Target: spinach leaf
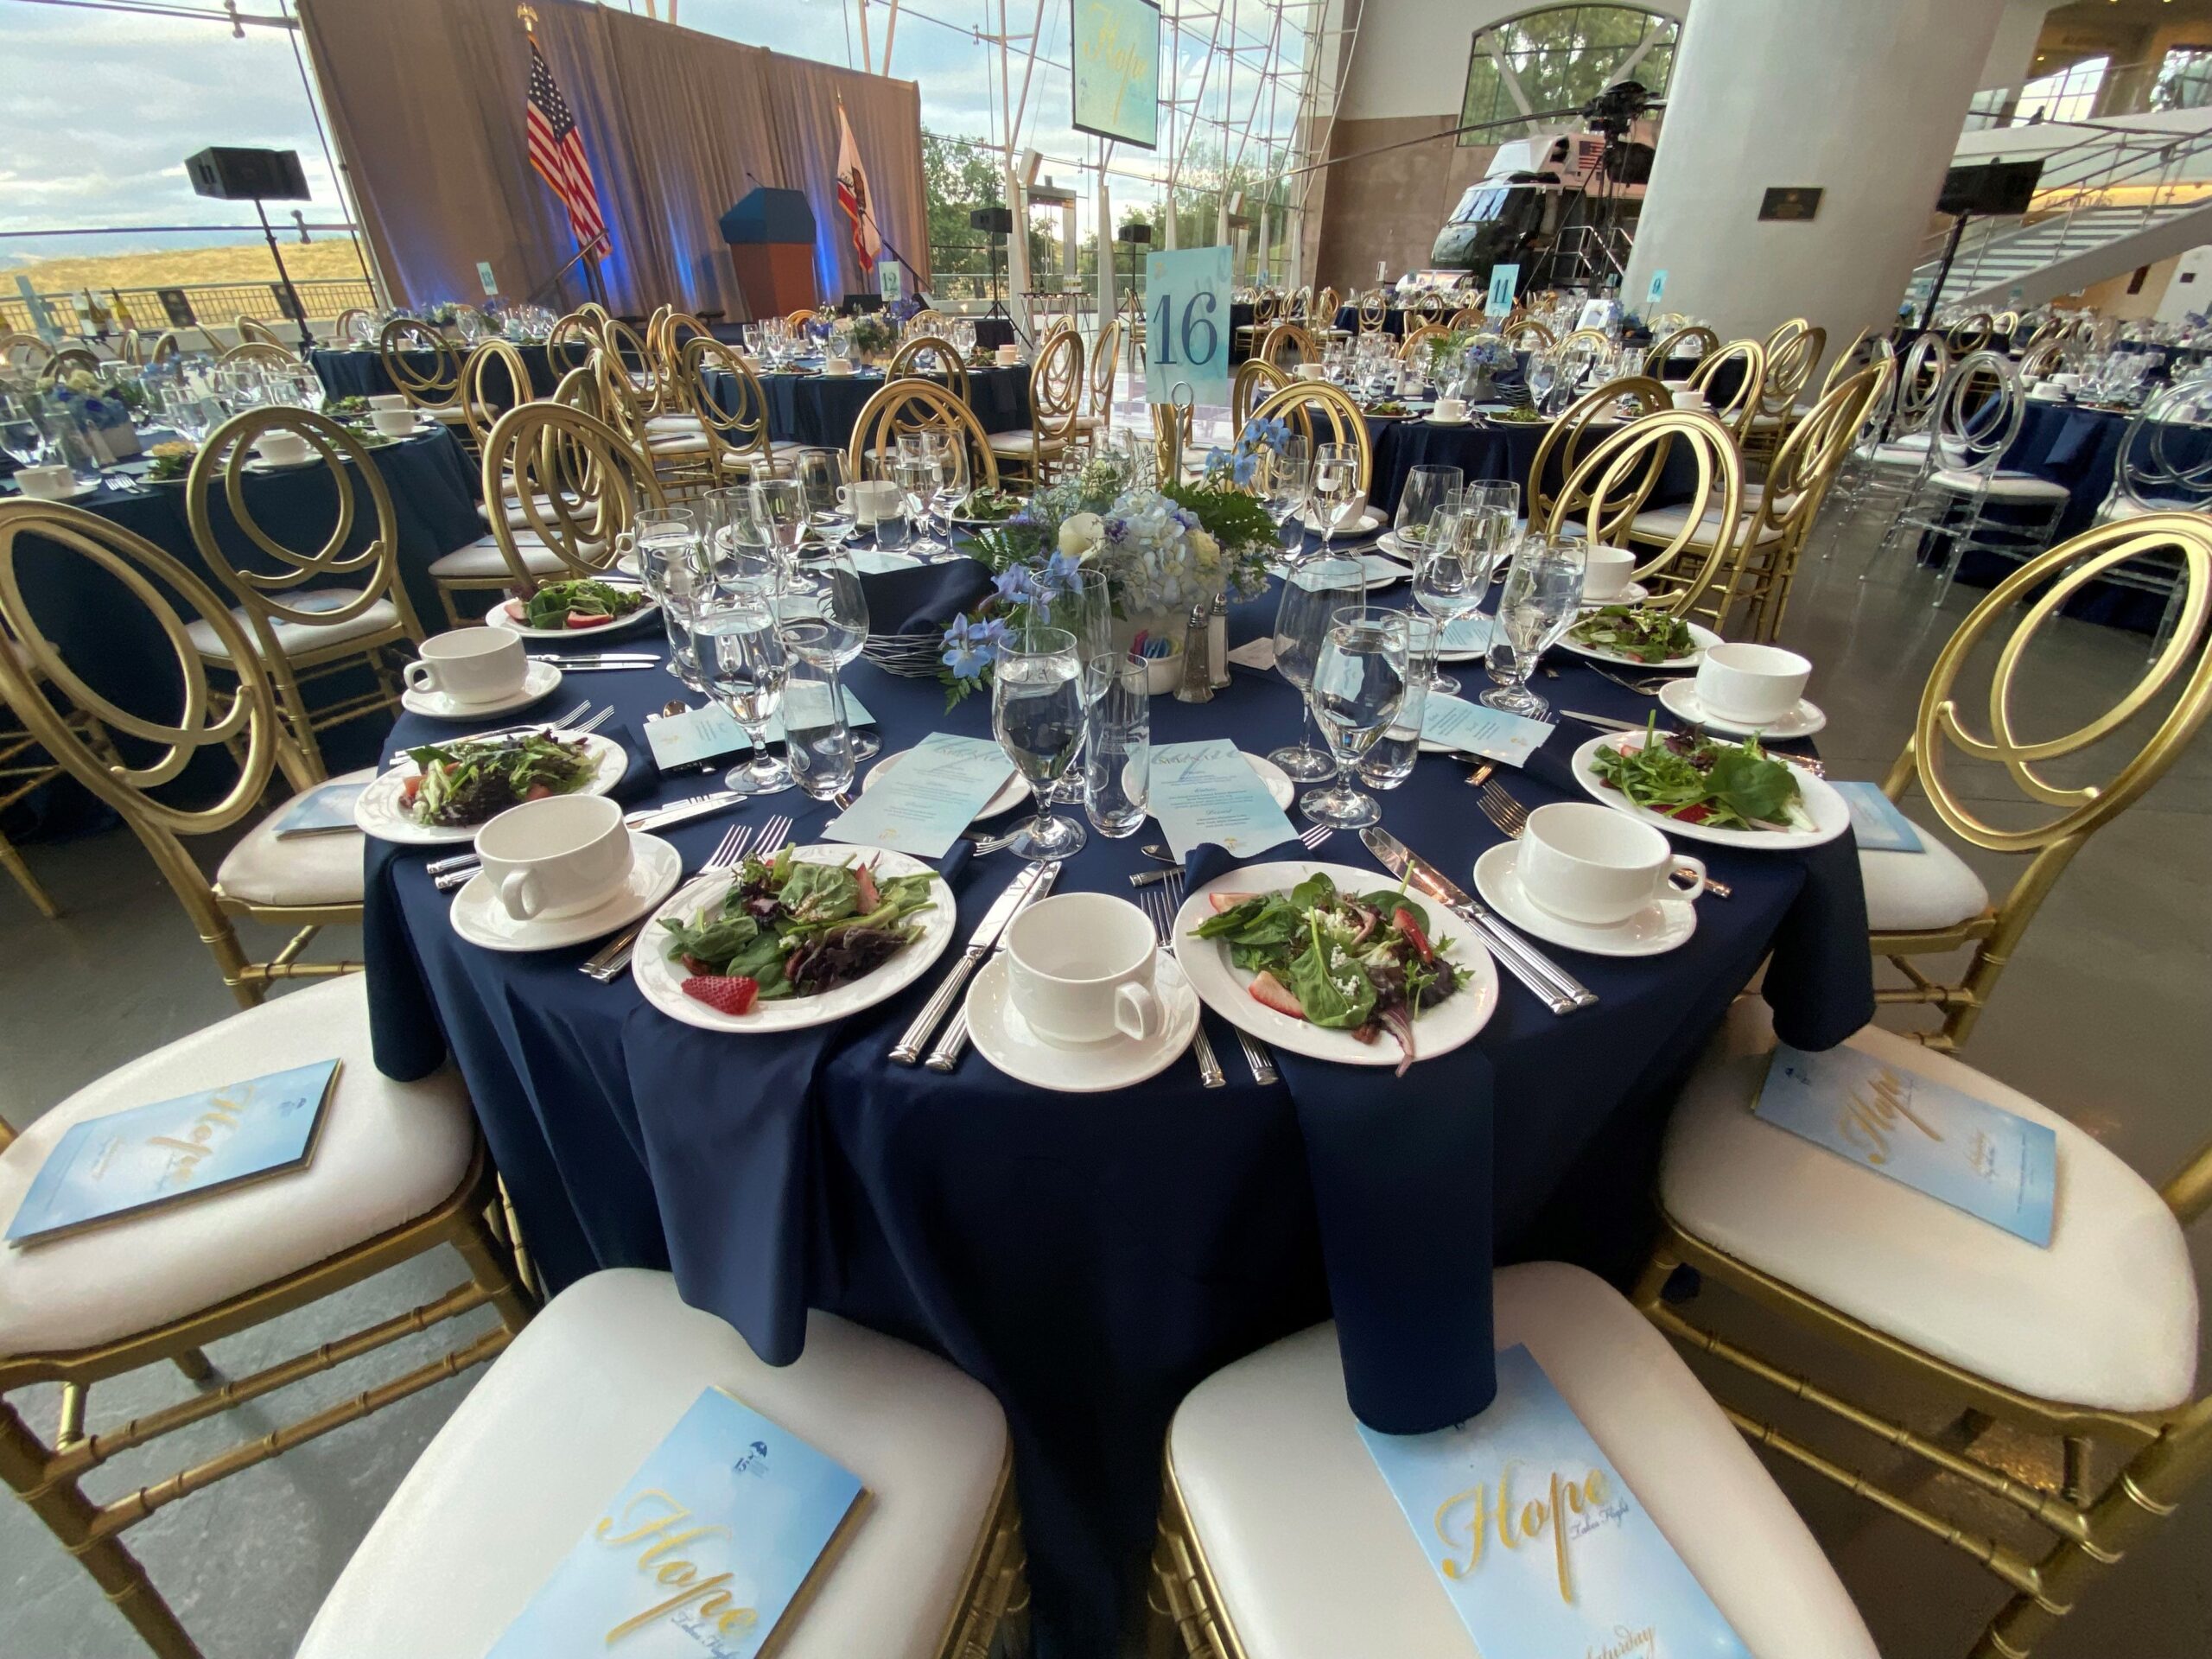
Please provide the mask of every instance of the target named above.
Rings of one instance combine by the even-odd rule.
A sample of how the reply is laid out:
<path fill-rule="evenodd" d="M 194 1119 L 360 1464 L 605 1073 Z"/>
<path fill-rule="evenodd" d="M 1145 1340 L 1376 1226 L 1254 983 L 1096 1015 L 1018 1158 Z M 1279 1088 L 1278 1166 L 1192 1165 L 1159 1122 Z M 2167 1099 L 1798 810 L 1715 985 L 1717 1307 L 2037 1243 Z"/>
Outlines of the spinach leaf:
<path fill-rule="evenodd" d="M 853 916 L 858 906 L 858 881 L 852 870 L 842 866 L 809 862 L 794 864 L 779 887 L 779 897 L 795 921 L 817 925 Z"/>
<path fill-rule="evenodd" d="M 1745 819 L 1778 823 L 1784 820 L 1788 807 L 1798 798 L 1798 786 L 1790 766 L 1770 759 L 1748 746 L 1716 746 L 1707 783 L 1712 796 Z"/>
<path fill-rule="evenodd" d="M 1337 891 L 1332 879 L 1325 874 L 1318 873 L 1290 889 L 1289 902 L 1300 911 L 1308 911 L 1334 898 Z"/>
<path fill-rule="evenodd" d="M 1330 944 L 1319 931 L 1318 914 L 1309 912 L 1309 944 L 1289 963 L 1290 986 L 1309 1022 L 1324 1028 L 1354 1029 L 1366 1023 L 1375 1007 L 1376 992 L 1361 966 Z"/>
<path fill-rule="evenodd" d="M 1379 911 L 1387 927 L 1395 911 L 1403 908 L 1411 915 L 1416 926 L 1434 944 L 1428 913 L 1421 904 L 1408 895 L 1394 889 L 1371 892 L 1361 896 L 1362 902 Z"/>

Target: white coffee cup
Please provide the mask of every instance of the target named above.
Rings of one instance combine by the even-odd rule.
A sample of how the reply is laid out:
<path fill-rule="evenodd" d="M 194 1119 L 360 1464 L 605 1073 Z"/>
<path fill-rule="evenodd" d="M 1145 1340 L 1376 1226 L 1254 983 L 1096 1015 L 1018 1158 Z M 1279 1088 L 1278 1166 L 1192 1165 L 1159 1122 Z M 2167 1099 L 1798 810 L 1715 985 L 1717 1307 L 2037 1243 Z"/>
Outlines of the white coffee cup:
<path fill-rule="evenodd" d="M 1706 411 L 1709 407 L 1706 394 L 1700 389 L 1686 385 L 1670 391 L 1670 401 L 1673 407 L 1679 410 Z"/>
<path fill-rule="evenodd" d="M 1467 408 L 1465 399 L 1449 396 L 1437 397 L 1433 406 L 1433 417 L 1440 421 L 1455 422 L 1465 419 Z"/>
<path fill-rule="evenodd" d="M 1696 698 L 1707 712 L 1745 726 L 1766 727 L 1785 719 L 1798 707 L 1813 665 L 1802 656 L 1776 646 L 1741 643 L 1722 643 L 1708 648 L 1696 672 Z"/>
<path fill-rule="evenodd" d="M 398 410 L 373 410 L 371 416 L 372 423 L 378 433 L 386 437 L 397 438 L 410 435 L 416 429 L 417 418 L 411 410 L 403 408 Z"/>
<path fill-rule="evenodd" d="M 404 674 L 410 690 L 443 696 L 458 705 L 487 704 L 518 692 L 527 679 L 528 664 L 522 636 L 508 629 L 478 626 L 449 632 L 426 639 L 419 648 L 419 660 L 407 664 Z"/>
<path fill-rule="evenodd" d="M 605 902 L 620 888 L 632 865 L 632 842 L 620 804 L 607 797 L 569 795 L 523 803 L 493 817 L 479 830 L 474 843 L 486 877 L 501 908 L 515 920 L 550 920 L 578 914 Z"/>
<path fill-rule="evenodd" d="M 1694 899 L 1704 890 L 1705 868 L 1700 860 L 1676 853 L 1666 836 L 1656 828 L 1595 803 L 1549 804 L 1530 811 L 1516 854 L 1515 874 L 1525 894 L 1538 907 L 1571 922 L 1603 926 L 1624 922 L 1654 902 L 1664 899 Z M 1673 879 L 1678 872 L 1694 878 L 1693 885 L 1680 887 Z"/>
<path fill-rule="evenodd" d="M 402 394 L 371 395 L 367 399 L 367 405 L 372 411 L 410 410 L 409 400 Z"/>
<path fill-rule="evenodd" d="M 999 366 L 1016 366 L 1020 360 L 1018 346 L 1011 343 L 998 346 L 995 349 L 995 360 Z"/>
<path fill-rule="evenodd" d="M 1300 363 L 1294 367 L 1293 372 L 1294 378 L 1303 380 L 1319 380 L 1325 378 L 1326 372 L 1323 365 L 1317 363 Z"/>
<path fill-rule="evenodd" d="M 854 372 L 854 365 L 849 359 L 831 357 L 825 359 L 822 367 L 824 374 L 831 377 L 849 376 Z"/>
<path fill-rule="evenodd" d="M 1592 543 L 1586 545 L 1583 598 L 1592 601 L 1609 601 L 1622 594 L 1628 586 L 1637 559 L 1631 550 Z"/>
<path fill-rule="evenodd" d="M 856 525 L 871 529 L 882 519 L 899 516 L 902 498 L 898 485 L 891 480 L 863 480 L 839 487 L 839 503 L 853 513 Z"/>
<path fill-rule="evenodd" d="M 308 439 L 297 433 L 285 430 L 271 430 L 262 435 L 254 445 L 255 450 L 264 460 L 275 465 L 286 466 L 299 464 L 313 458 L 315 452 Z"/>
<path fill-rule="evenodd" d="M 2050 383 L 2070 393 L 2076 391 L 2083 385 L 2083 378 L 2080 373 L 2069 372 L 2054 374 L 2049 377 Z"/>
<path fill-rule="evenodd" d="M 78 488 L 72 469 L 67 465 L 55 464 L 21 467 L 14 476 L 23 495 L 28 499 L 54 500 L 73 495 Z"/>
<path fill-rule="evenodd" d="M 1136 906 L 1109 894 L 1078 892 L 1039 900 L 1017 918 L 1006 934 L 1011 1001 L 1036 1036 L 1056 1046 L 1085 1046 L 1122 1036 L 1145 1041 L 1164 1029 L 1164 1011 L 1153 987 L 1159 952 L 1154 928 Z"/>

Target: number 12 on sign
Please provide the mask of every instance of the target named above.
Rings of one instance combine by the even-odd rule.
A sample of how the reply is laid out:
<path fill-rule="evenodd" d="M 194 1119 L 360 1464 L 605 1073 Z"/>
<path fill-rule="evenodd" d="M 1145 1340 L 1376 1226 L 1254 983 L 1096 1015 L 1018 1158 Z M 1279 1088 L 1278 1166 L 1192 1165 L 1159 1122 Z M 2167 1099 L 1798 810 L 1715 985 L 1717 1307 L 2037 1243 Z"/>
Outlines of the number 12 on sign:
<path fill-rule="evenodd" d="M 1225 404 L 1229 394 L 1229 350 L 1230 332 L 1231 249 L 1221 246 L 1147 254 L 1147 398 L 1150 403 L 1174 402 L 1177 385 L 1186 385 L 1191 403 Z"/>

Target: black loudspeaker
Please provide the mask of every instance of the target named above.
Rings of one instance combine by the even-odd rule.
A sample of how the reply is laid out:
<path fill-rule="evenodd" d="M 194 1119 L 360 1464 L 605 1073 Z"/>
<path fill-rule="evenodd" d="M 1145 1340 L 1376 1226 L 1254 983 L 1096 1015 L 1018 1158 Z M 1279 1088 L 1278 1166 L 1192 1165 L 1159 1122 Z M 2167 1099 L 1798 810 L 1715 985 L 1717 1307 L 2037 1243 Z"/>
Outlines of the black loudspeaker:
<path fill-rule="evenodd" d="M 2012 162 L 1995 162 L 1952 168 L 1947 174 L 1936 211 L 1949 214 L 2012 215 L 2026 213 L 2037 187 L 2044 162 L 2037 160 Z"/>
<path fill-rule="evenodd" d="M 1152 229 L 1150 226 L 1141 223 L 1132 223 L 1121 227 L 1116 235 L 1116 239 L 1125 244 L 1136 245 L 1148 245 L 1152 239 Z"/>
<path fill-rule="evenodd" d="M 194 192 L 201 196 L 226 200 L 308 200 L 310 196 L 297 151 L 213 147 L 190 156 L 185 162 Z"/>
<path fill-rule="evenodd" d="M 971 229 L 1001 235 L 1010 234 L 1013 228 L 1013 216 L 1009 208 L 1003 207 L 988 207 L 972 210 L 969 217 Z"/>

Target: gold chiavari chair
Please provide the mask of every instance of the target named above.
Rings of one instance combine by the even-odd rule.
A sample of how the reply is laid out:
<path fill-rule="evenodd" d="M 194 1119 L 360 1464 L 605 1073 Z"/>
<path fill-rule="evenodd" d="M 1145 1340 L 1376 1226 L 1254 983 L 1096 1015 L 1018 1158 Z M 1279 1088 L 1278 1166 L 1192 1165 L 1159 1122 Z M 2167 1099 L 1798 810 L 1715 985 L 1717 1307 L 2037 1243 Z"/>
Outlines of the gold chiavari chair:
<path fill-rule="evenodd" d="M 1955 356 L 1964 356 L 1982 349 L 1988 345 L 1993 331 L 1993 318 L 1986 311 L 1977 311 L 1968 315 L 1948 331 L 1946 343 Z"/>
<path fill-rule="evenodd" d="M 971 488 L 998 488 L 1000 474 L 990 435 L 986 434 L 969 406 L 931 380 L 888 381 L 868 399 L 856 419 L 848 450 L 848 474 L 854 481 L 889 476 L 899 433 L 938 429 L 954 434 L 964 450 Z"/>
<path fill-rule="evenodd" d="M 279 369 L 298 368 L 302 362 L 296 353 L 279 344 L 256 340 L 245 341 L 226 349 L 217 356 L 216 362 L 218 367 L 257 365 Z"/>
<path fill-rule="evenodd" d="M 255 343 L 274 346 L 287 351 L 288 355 L 293 354 L 283 338 L 262 322 L 241 313 L 233 318 L 233 328 L 240 344 Z"/>
<path fill-rule="evenodd" d="M 2059 371 L 2063 359 L 2064 343 L 2055 340 L 2044 340 L 2029 346 L 2019 359 L 2019 372 L 2024 381 L 2041 380 Z"/>
<path fill-rule="evenodd" d="M 721 479 L 715 441 L 706 430 L 703 416 L 693 429 L 655 429 L 658 382 L 642 389 L 617 344 L 623 325 L 614 321 L 606 333 L 609 342 L 594 358 L 596 393 L 603 419 L 649 461 L 665 491 L 679 500 L 717 486 Z"/>
<path fill-rule="evenodd" d="M 1268 395 L 1251 412 L 1251 420 L 1281 420 L 1311 444 L 1330 442 L 1356 445 L 1358 457 L 1358 488 L 1363 496 L 1371 489 L 1373 443 L 1363 414 L 1353 396 L 1329 382 L 1294 379 L 1290 384 Z M 1330 432 L 1325 438 L 1318 432 L 1314 410 L 1318 409 L 1326 422 Z"/>
<path fill-rule="evenodd" d="M 81 346 L 64 346 L 54 352 L 38 372 L 38 378 L 44 384 L 52 385 L 63 377 L 79 372 L 97 372 L 102 360 L 95 353 Z"/>
<path fill-rule="evenodd" d="M 1694 323 L 1669 332 L 1645 352 L 1644 372 L 1653 378 L 1665 380 L 1667 366 L 1678 357 L 1689 356 L 1700 359 L 1719 350 L 1721 343 L 1716 332 L 1707 327 Z"/>
<path fill-rule="evenodd" d="M 1757 409 L 1743 437 L 1749 458 L 1770 455 L 1797 416 L 1798 400 L 1825 350 L 1826 331 L 1797 318 L 1780 326 L 1765 343 L 1765 363 Z"/>
<path fill-rule="evenodd" d="M 143 359 L 144 366 L 158 370 L 183 354 L 185 348 L 179 332 L 173 330 L 165 330 L 146 348 Z"/>
<path fill-rule="evenodd" d="M 1472 1656 L 1477 1650 L 1450 1599 L 1437 1591 L 1437 1560 L 1465 1570 L 1471 1542 L 1480 1560 L 1484 1486 L 1475 1486 L 1436 1516 L 1438 1532 L 1409 1529 L 1349 1406 L 1337 1327 L 1325 1323 L 1276 1342 L 1212 1375 L 1184 1399 L 1170 1426 L 1163 1458 L 1162 1503 L 1149 1582 L 1149 1653 L 1184 1659 L 1290 1659 L 1290 1656 Z M 1529 1351 L 1756 1659 L 1876 1659 L 1877 1647 L 1817 1541 L 1688 1366 L 1617 1291 L 1578 1267 L 1543 1261 L 1504 1268 L 1492 1276 L 1493 1324 L 1481 1339 Z M 1527 1469 L 1467 1479 L 1513 1481 L 1512 1515 L 1536 1529 L 1577 1525 L 1554 1479 L 1553 1503 L 1519 1504 L 1542 1477 Z M 1562 1592 L 1544 1576 L 1490 1578 L 1500 1567 L 1483 1561 L 1485 1610 L 1510 1620 L 1516 1597 L 1542 1597 L 1556 1613 Z M 1569 1552 L 1566 1533 L 1539 1538 L 1506 1534 L 1506 1545 Z M 1649 1644 L 1631 1637 L 1606 1652 L 1643 1655 Z"/>
<path fill-rule="evenodd" d="M 1332 285 L 1325 285 L 1319 289 L 1314 301 L 1312 326 L 1319 330 L 1333 332 L 1337 329 L 1337 315 L 1340 306 L 1338 292 Z"/>
<path fill-rule="evenodd" d="M 1485 313 L 1484 307 L 1478 304 L 1463 307 L 1452 313 L 1446 326 L 1453 332 L 1482 328 L 1484 325 Z"/>
<path fill-rule="evenodd" d="M 892 379 L 912 377 L 941 378 L 963 403 L 971 403 L 970 388 L 966 370 L 958 351 L 949 340 L 932 334 L 916 334 L 904 341 L 892 357 L 885 372 Z"/>
<path fill-rule="evenodd" d="M 1276 368 L 1294 367 L 1299 364 L 1319 361 L 1319 349 L 1312 334 L 1298 323 L 1281 321 L 1270 327 L 1252 355 Z"/>
<path fill-rule="evenodd" d="M 1406 309 L 1408 321 L 1418 319 L 1424 324 L 1440 323 L 1448 308 L 1441 292 L 1431 289 L 1418 295 Z"/>
<path fill-rule="evenodd" d="M 54 354 L 53 348 L 36 334 L 18 331 L 0 334 L 0 371 L 17 372 L 42 370 Z"/>
<path fill-rule="evenodd" d="M 1679 446 L 1688 454 L 1695 475 L 1688 497 L 1677 506 L 1681 525 L 1632 572 L 1632 579 L 1653 590 L 1645 607 L 1678 617 L 1689 615 L 1720 573 L 1733 541 L 1729 536 L 1706 534 L 1706 525 L 1737 525 L 1743 518 L 1744 485 L 1740 452 L 1728 431 L 1706 413 L 1669 407 L 1630 422 L 1591 448 L 1553 499 L 1542 528 L 1554 537 L 1579 523 L 1592 544 L 1626 547 Z"/>
<path fill-rule="evenodd" d="M 482 483 L 486 497 L 501 489 L 512 491 L 517 509 L 494 523 L 493 533 L 505 571 L 502 586 L 526 598 L 547 580 L 605 575 L 619 554 L 619 542 L 642 508 L 664 508 L 669 501 L 653 467 L 616 427 L 567 405 L 543 400 L 509 410 L 493 428 L 482 458 Z"/>
<path fill-rule="evenodd" d="M 394 653 L 409 657 L 424 638 L 399 576 L 397 516 L 382 474 L 359 438 L 336 421 L 302 409 L 270 406 L 242 410 L 214 430 L 195 455 L 183 490 L 188 520 L 200 556 L 237 601 L 235 614 L 275 690 L 279 711 L 316 772 L 323 771 L 316 732 L 397 706 L 400 690 L 391 660 Z M 329 531 L 315 549 L 292 546 L 265 527 L 248 503 L 255 443 L 270 434 L 294 435 L 315 450 L 327 477 L 334 508 Z M 229 633 L 206 620 L 188 626 L 188 635 L 209 662 L 246 678 L 251 666 L 235 658 Z M 314 709 L 303 688 L 342 673 L 366 669 L 376 685 Z M 236 559 L 217 528 L 213 506 L 219 484 L 230 524 L 259 557 Z M 361 523 L 360 496 L 366 493 L 370 521 Z"/>
<path fill-rule="evenodd" d="M 679 372 L 687 402 L 698 416 L 711 445 L 712 465 L 718 478 L 766 476 L 790 471 L 792 455 L 804 445 L 770 438 L 768 400 L 756 374 L 740 353 L 709 334 L 687 340 L 681 352 Z"/>
<path fill-rule="evenodd" d="M 989 435 L 988 444 L 998 467 L 1041 484 L 1046 465 L 1063 453 L 1072 440 L 1084 392 L 1084 348 L 1080 336 L 1071 327 L 1048 336 L 1032 360 L 1029 377 L 1030 430 Z"/>
<path fill-rule="evenodd" d="M 1293 383 L 1294 378 L 1262 357 L 1251 357 L 1237 365 L 1232 375 L 1230 403 L 1232 430 L 1240 435 L 1248 426 L 1256 404 Z"/>
<path fill-rule="evenodd" d="M 1237 344 L 1248 353 L 1255 348 L 1257 343 L 1265 338 L 1278 321 L 1288 320 L 1280 315 L 1281 309 L 1281 296 L 1274 290 L 1262 286 L 1255 290 L 1252 302 L 1252 321 L 1237 328 L 1236 332 Z"/>
<path fill-rule="evenodd" d="M 1172 402 L 1148 405 L 1154 431 L 1154 464 L 1162 484 L 1181 482 L 1186 454 L 1192 442 L 1192 406 Z"/>
<path fill-rule="evenodd" d="M 531 382 L 525 360 L 513 346 L 494 338 L 480 343 L 470 353 L 464 372 L 462 408 L 467 416 L 467 448 L 480 457 L 486 451 L 493 429 L 503 410 L 531 401 Z M 466 626 L 456 600 L 462 592 L 501 592 L 508 584 L 507 567 L 496 536 L 488 533 L 476 541 L 438 557 L 428 568 L 449 627 Z M 486 490 L 479 511 L 489 524 L 496 511 L 510 521 L 522 511 L 511 489 Z M 550 563 L 542 575 L 550 575 L 558 566 Z"/>
<path fill-rule="evenodd" d="M 1426 321 L 1407 330 L 1397 355 L 1402 364 L 1411 365 L 1425 359 L 1428 340 L 1448 337 L 1451 330 L 1439 322 Z"/>
<path fill-rule="evenodd" d="M 1523 495 L 1526 522 L 1541 524 L 1548 522 L 1561 484 L 1573 474 L 1589 449 L 1627 423 L 1671 407 L 1669 395 L 1657 379 L 1628 375 L 1600 385 L 1584 395 L 1547 425 L 1532 462 Z"/>
<path fill-rule="evenodd" d="M 1313 305 L 1314 297 L 1313 285 L 1306 283 L 1291 293 L 1283 314 L 1287 319 L 1298 321 L 1310 327 L 1313 326 Z"/>
<path fill-rule="evenodd" d="M 334 341 L 349 344 L 355 339 L 355 325 L 372 321 L 373 314 L 365 308 L 351 307 L 341 310 L 334 320 L 329 337 Z"/>
<path fill-rule="evenodd" d="M 531 400 L 533 392 L 526 363 L 517 347 L 500 338 L 482 340 L 465 359 L 460 406 L 467 446 L 479 454 L 493 423 L 503 410 Z"/>
<path fill-rule="evenodd" d="M 1086 442 L 1095 443 L 1096 434 L 1110 429 L 1119 365 L 1118 361 L 1123 324 L 1119 315 L 1106 320 L 1091 346 L 1090 373 L 1090 409 L 1078 416 L 1076 424 L 1077 435 Z"/>
<path fill-rule="evenodd" d="M 1541 321 L 1530 317 L 1516 317 L 1508 319 L 1503 333 L 1510 345 L 1516 351 L 1538 352 L 1552 350 L 1557 339 L 1550 327 Z"/>
<path fill-rule="evenodd" d="M 656 356 L 645 336 L 618 318 L 608 317 L 600 326 L 601 378 L 603 382 L 618 367 L 628 383 L 632 405 L 647 419 L 664 411 L 665 383 Z"/>
<path fill-rule="evenodd" d="M 565 315 L 556 321 L 548 332 L 546 347 L 549 361 L 557 377 L 587 365 L 601 345 L 596 320 L 581 310 Z"/>
<path fill-rule="evenodd" d="M 1845 380 L 1880 361 L 1894 365 L 1896 356 L 1895 346 L 1886 334 L 1878 334 L 1863 327 L 1829 364 L 1820 389 L 1819 397 L 1823 397 Z M 1798 413 L 1809 412 L 1809 405 L 1800 404 Z"/>
<path fill-rule="evenodd" d="M 378 339 L 380 363 L 395 389 L 413 406 L 448 424 L 461 424 L 465 418 L 458 406 L 464 361 L 456 342 L 429 324 L 414 318 L 395 318 L 385 324 Z"/>
<path fill-rule="evenodd" d="M 658 411 L 648 418 L 648 431 L 655 437 L 702 431 L 702 422 L 693 408 L 683 370 L 682 347 L 691 339 L 711 336 L 711 331 L 693 315 L 664 306 L 656 314 L 645 341 L 653 359 L 655 379 L 660 393 Z"/>
<path fill-rule="evenodd" d="M 800 308 L 787 313 L 783 319 L 785 326 L 795 328 L 801 327 L 814 318 L 815 313 L 811 308 Z"/>
<path fill-rule="evenodd" d="M 1379 288 L 1366 292 L 1360 296 L 1357 306 L 1358 332 L 1364 334 L 1378 332 L 1385 327 L 1389 308 L 1385 294 Z"/>
<path fill-rule="evenodd" d="M 2016 309 L 2007 309 L 1996 314 L 1993 320 L 1993 334 L 2004 336 L 2008 340 L 2018 328 L 2021 319 L 2019 312 Z"/>
<path fill-rule="evenodd" d="M 1675 1338 L 1922 1462 L 1933 1479 L 1907 1486 L 1857 1468 L 1744 1410 L 1730 1412 L 1745 1434 L 1963 1551 L 2012 1591 L 1972 1649 L 1974 1659 L 2023 1659 L 2212 1469 L 2212 1397 L 2197 1391 L 2198 1298 L 2184 1229 L 2212 1209 L 2212 1143 L 2158 1190 L 2069 1117 L 1904 1035 L 1868 1026 L 1848 1042 L 1867 1061 L 1962 1091 L 2047 1128 L 2057 1140 L 2054 1226 L 2047 1244 L 2031 1243 L 1760 1121 L 1751 1111 L 1775 1043 L 1764 1011 L 1741 1000 L 1677 1102 L 1660 1171 L 1662 1236 L 1635 1297 L 1649 1319 Z M 2012 573 L 1975 607 L 1937 659 L 1905 752 L 1885 788 L 1897 800 L 1917 777 L 1945 829 L 1977 846 L 2031 856 L 2001 911 L 1948 930 L 1988 970 L 1929 1041 L 1939 1052 L 1963 1039 L 2012 944 L 2073 855 L 2167 770 L 2212 709 L 2212 659 L 2204 634 L 2212 595 L 2212 527 L 2198 514 L 2161 514 L 2095 529 Z M 2186 619 L 2158 662 L 2113 707 L 2062 737 L 2030 741 L 2014 734 L 2015 677 L 2041 629 L 2098 573 L 2146 556 L 2182 560 L 2190 588 Z M 1872 1362 L 1885 1395 L 1901 1381 L 1963 1406 L 1970 1439 L 1930 1438 L 1821 1374 L 1793 1368 L 1752 1335 L 1723 1339 L 1698 1321 L 1683 1266 L 1856 1362 Z M 2152 728 L 2101 785 L 2053 784 L 2044 766 L 2117 737 L 2130 724 Z M 2016 812 L 1991 813 L 1972 779 L 2000 768 L 2038 811 L 2031 827 Z M 1924 854 L 1861 852 L 1861 865 L 1956 860 L 1923 825 Z M 1932 906 L 1942 864 L 1900 878 Z M 1941 1501 L 1946 1488 L 1974 1503 L 1969 1517 Z M 1906 896 L 1869 888 L 1870 913 Z M 1992 1424 L 2007 1433 L 1986 1455 L 1976 1442 Z M 1915 1133 L 1899 1118 L 1884 1134 Z"/>
<path fill-rule="evenodd" d="M 1764 343 L 1745 338 L 1728 343 L 1702 358 L 1688 377 L 1688 386 L 1705 394 L 1713 414 L 1742 444 L 1759 409 L 1766 364 Z M 1716 397 L 1717 384 L 1732 366 L 1738 374 L 1734 384 L 1725 397 Z"/>

